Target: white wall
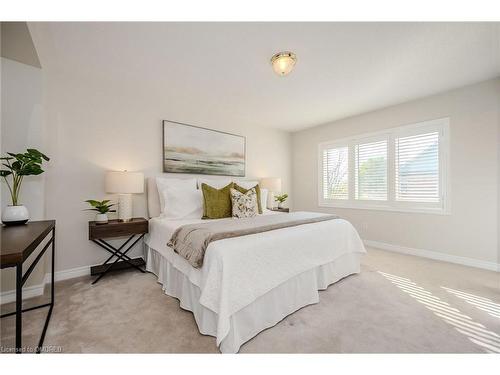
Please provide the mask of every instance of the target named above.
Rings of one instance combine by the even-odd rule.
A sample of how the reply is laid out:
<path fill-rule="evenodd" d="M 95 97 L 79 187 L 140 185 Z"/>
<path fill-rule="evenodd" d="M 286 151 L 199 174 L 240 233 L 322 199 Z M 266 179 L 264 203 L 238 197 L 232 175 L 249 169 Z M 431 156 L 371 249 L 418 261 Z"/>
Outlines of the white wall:
<path fill-rule="evenodd" d="M 218 122 L 216 118 L 224 118 L 224 103 L 213 109 L 213 118 L 199 118 L 196 106 L 186 100 L 182 107 L 172 104 L 165 95 L 146 82 L 136 86 L 125 74 L 122 81 L 102 81 L 92 76 L 79 75 L 78 69 L 69 67 L 65 70 L 50 71 L 50 64 L 44 81 L 49 139 L 47 153 L 52 157 L 47 174 L 46 195 L 47 217 L 57 219 L 57 246 L 56 269 L 60 271 L 100 263 L 107 257 L 107 253 L 88 240 L 88 220 L 93 220 L 93 213 L 81 211 L 87 206 L 82 201 L 93 198 L 100 199 L 105 197 L 103 184 L 105 170 L 117 170 L 144 171 L 146 177 L 162 173 L 162 118 L 220 130 L 246 136 L 247 148 L 247 177 L 279 176 L 283 178 L 284 188 L 290 193 L 291 177 L 290 133 L 262 128 L 257 124 L 252 127 L 243 127 L 236 123 Z M 134 215 L 146 216 L 146 203 L 145 194 L 134 196 Z M 131 255 L 140 253 L 138 248 Z"/>
<path fill-rule="evenodd" d="M 460 89 L 383 109 L 294 133 L 292 137 L 294 208 L 337 213 L 351 221 L 364 239 L 413 248 L 433 251 L 490 262 L 498 262 L 498 220 L 499 158 L 498 154 L 500 95 L 500 78 Z M 451 215 L 447 216 L 427 214 L 404 213 L 368 210 L 319 208 L 317 193 L 317 151 L 318 143 L 373 131 L 443 117 L 450 117 Z"/>
<path fill-rule="evenodd" d="M 37 148 L 43 152 L 45 145 L 45 137 L 44 118 L 42 100 L 42 74 L 41 69 L 1 57 L 1 147 L 2 153 L 9 152 L 23 152 L 28 148 Z M 39 220 L 44 219 L 45 207 L 45 178 L 43 174 L 38 176 L 29 176 L 24 179 L 20 194 L 20 202 L 28 208 L 32 220 Z M 12 269 L 5 269 L 1 271 L 2 291 L 11 290 L 15 284 L 15 277 Z M 28 286 L 40 284 L 45 273 L 43 259 L 28 280 Z M 1 209 L 11 203 L 10 193 L 2 180 L 1 185 Z"/>
<path fill-rule="evenodd" d="M 29 147 L 37 148 L 43 150 L 45 137 L 43 119 L 42 96 L 42 76 L 41 69 L 2 57 L 1 71 L 2 77 L 2 109 L 1 113 L 2 119 L 1 148 L 3 152 L 23 152 Z M 44 174 L 37 176 L 31 176 L 24 179 L 20 196 L 20 202 L 27 206 L 33 219 L 42 219 L 44 215 Z M 9 190 L 2 184 L 2 207 L 7 204 L 11 204 Z"/>

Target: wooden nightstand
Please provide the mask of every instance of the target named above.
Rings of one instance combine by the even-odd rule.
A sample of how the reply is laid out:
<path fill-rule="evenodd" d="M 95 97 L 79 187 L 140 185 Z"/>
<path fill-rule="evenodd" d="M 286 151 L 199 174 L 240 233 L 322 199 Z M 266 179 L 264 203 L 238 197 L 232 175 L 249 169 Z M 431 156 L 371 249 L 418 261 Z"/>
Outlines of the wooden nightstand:
<path fill-rule="evenodd" d="M 89 239 L 112 255 L 101 265 L 91 267 L 91 275 L 100 275 L 91 284 L 97 283 L 105 274 L 111 270 L 123 269 L 133 267 L 143 273 L 146 272 L 140 267 L 145 265 L 143 258 L 130 258 L 127 254 L 144 236 L 148 231 L 148 220 L 144 218 L 134 218 L 129 221 L 125 222 L 117 220 L 111 220 L 106 224 L 98 224 L 94 221 L 89 221 Z M 130 236 L 120 247 L 116 248 L 103 239 L 108 238 L 125 237 L 123 236 Z M 137 236 L 137 238 L 127 248 L 126 246 Z M 112 257 L 117 258 L 111 263 Z"/>
<path fill-rule="evenodd" d="M 290 209 L 288 208 L 272 208 L 269 210 L 278 212 L 289 213 L 290 211 Z"/>

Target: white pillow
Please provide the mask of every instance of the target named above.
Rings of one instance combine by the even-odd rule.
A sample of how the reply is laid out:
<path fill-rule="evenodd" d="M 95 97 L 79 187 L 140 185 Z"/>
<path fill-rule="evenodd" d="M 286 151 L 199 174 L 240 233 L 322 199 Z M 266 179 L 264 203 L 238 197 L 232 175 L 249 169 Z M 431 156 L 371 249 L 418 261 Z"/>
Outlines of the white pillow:
<path fill-rule="evenodd" d="M 160 212 L 164 214 L 166 206 L 165 208 L 166 203 L 164 197 L 163 191 L 169 187 L 176 187 L 180 189 L 184 189 L 189 190 L 196 189 L 197 185 L 196 184 L 196 178 L 183 179 L 173 178 L 168 178 L 157 176 L 156 178 L 156 182 L 158 190 L 160 203 Z"/>
<path fill-rule="evenodd" d="M 208 179 L 200 178 L 202 179 L 198 179 L 198 187 L 201 189 L 202 182 L 216 189 L 220 189 L 226 186 L 232 182 L 232 180 L 227 178 L 217 179 Z"/>
<path fill-rule="evenodd" d="M 268 190 L 266 189 L 261 188 L 260 190 L 261 194 L 261 204 L 262 210 L 263 212 L 267 210 L 268 209 L 267 206 Z"/>
<path fill-rule="evenodd" d="M 166 187 L 162 192 L 163 198 L 166 203 L 166 206 L 162 217 L 173 219 L 194 218 L 200 219 L 203 214 L 203 203 L 201 190 L 194 188 L 184 188 L 174 185 Z"/>

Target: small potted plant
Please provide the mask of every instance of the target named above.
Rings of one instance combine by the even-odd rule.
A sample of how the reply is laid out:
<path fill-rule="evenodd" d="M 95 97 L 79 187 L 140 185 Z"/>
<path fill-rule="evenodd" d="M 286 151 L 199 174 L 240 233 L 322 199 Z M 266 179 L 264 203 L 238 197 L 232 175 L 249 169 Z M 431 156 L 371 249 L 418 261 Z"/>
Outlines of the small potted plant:
<path fill-rule="evenodd" d="M 95 200 L 86 200 L 85 202 L 90 204 L 92 208 L 86 209 L 87 210 L 91 211 L 95 211 L 97 212 L 96 216 L 95 221 L 98 224 L 104 224 L 108 223 L 108 218 L 107 213 L 110 212 L 116 212 L 116 210 L 110 208 L 115 205 L 108 200 L 99 201 Z"/>
<path fill-rule="evenodd" d="M 10 193 L 12 204 L 3 209 L 1 220 L 6 225 L 16 225 L 25 224 L 29 219 L 29 211 L 25 206 L 19 203 L 19 197 L 22 183 L 25 176 L 36 175 L 42 174 L 45 171 L 41 168 L 42 162 L 51 160 L 45 155 L 36 149 L 27 149 L 25 153 L 7 153 L 8 156 L 1 157 L 2 165 L 4 169 L 0 169 L 0 175 L 5 181 Z"/>
<path fill-rule="evenodd" d="M 280 195 L 276 195 L 274 198 L 275 201 L 278 202 L 278 208 L 282 208 L 283 204 L 286 200 L 288 198 L 288 194 L 284 193 Z"/>

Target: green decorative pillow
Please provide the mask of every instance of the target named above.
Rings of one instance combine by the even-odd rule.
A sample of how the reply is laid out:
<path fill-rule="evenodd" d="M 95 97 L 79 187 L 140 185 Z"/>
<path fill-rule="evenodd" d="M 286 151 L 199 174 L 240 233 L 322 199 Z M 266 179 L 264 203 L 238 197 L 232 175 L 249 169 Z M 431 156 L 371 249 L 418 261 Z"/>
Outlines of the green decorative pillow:
<path fill-rule="evenodd" d="M 230 189 L 234 187 L 234 183 L 231 183 L 221 189 L 217 189 L 210 186 L 204 183 L 202 183 L 201 187 L 203 195 L 203 215 L 202 219 L 217 219 L 224 218 L 232 216 L 232 206 L 231 202 Z"/>
<path fill-rule="evenodd" d="M 263 213 L 261 203 L 261 192 L 260 188 L 258 184 L 253 187 L 250 189 L 246 189 L 240 186 L 235 183 L 233 188 L 244 194 L 246 194 L 249 190 L 254 189 L 255 189 L 257 197 L 258 213 L 261 214 Z"/>

